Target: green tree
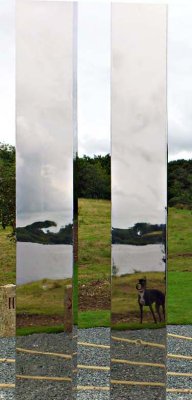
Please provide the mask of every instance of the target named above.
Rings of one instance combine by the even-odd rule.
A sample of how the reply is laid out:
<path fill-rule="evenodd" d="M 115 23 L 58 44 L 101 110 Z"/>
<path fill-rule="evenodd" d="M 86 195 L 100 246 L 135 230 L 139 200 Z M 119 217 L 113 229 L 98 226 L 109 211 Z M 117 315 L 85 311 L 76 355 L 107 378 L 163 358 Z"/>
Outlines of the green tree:
<path fill-rule="evenodd" d="M 15 193 L 15 148 L 12 146 L 0 143 L 0 219 L 2 226 L 5 229 L 7 225 L 11 225 L 13 229 L 13 232 L 15 232 L 15 217 L 16 213 L 15 210 L 16 206 Z"/>

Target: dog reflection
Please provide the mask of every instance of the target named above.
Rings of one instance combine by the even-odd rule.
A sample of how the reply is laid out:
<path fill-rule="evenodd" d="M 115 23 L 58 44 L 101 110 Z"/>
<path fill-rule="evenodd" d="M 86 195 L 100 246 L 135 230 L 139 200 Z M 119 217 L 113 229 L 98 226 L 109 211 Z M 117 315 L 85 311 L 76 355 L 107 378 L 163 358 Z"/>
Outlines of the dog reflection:
<path fill-rule="evenodd" d="M 138 301 L 140 309 L 140 323 L 144 322 L 143 321 L 143 308 L 144 306 L 148 306 L 150 310 L 153 317 L 155 323 L 157 323 L 157 320 L 152 306 L 155 302 L 155 308 L 159 318 L 160 323 L 162 320 L 160 311 L 160 307 L 162 307 L 163 317 L 164 321 L 165 319 L 165 296 L 160 290 L 154 289 L 146 289 L 147 283 L 146 277 L 142 279 L 139 279 L 138 284 L 137 282 L 136 288 L 138 292 Z"/>

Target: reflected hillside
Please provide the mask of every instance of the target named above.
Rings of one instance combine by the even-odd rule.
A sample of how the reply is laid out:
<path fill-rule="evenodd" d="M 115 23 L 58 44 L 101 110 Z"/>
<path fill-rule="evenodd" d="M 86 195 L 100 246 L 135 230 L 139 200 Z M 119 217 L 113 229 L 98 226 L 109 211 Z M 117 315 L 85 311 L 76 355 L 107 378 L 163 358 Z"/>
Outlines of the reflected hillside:
<path fill-rule="evenodd" d="M 35 222 L 30 225 L 28 225 L 24 227 L 18 227 L 16 230 L 17 237 L 17 241 L 22 242 L 27 242 L 45 244 L 72 244 L 72 224 L 69 224 L 64 227 L 63 228 L 62 226 L 58 232 L 53 232 L 48 229 L 48 228 L 55 227 L 58 225 L 53 221 L 45 220 L 47 221 L 39 222 Z"/>
<path fill-rule="evenodd" d="M 156 244 L 165 243 L 166 235 L 166 228 L 165 224 L 158 224 L 140 223 L 136 223 L 134 226 L 126 229 L 112 228 L 112 243 L 115 244 L 126 244 L 140 246 L 150 244 Z"/>

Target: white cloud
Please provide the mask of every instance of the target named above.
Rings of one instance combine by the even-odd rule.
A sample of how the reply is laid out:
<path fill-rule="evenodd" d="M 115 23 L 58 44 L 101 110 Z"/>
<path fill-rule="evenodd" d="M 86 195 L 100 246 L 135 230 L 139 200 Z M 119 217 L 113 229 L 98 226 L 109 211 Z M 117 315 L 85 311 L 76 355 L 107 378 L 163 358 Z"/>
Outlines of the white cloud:
<path fill-rule="evenodd" d="M 0 3 L 0 108 L 1 112 L 0 125 L 0 142 L 15 144 L 15 39 L 14 20 L 15 16 L 14 1 L 12 0 L 1 0 Z"/>
<path fill-rule="evenodd" d="M 110 4 L 104 3 L 88 3 L 79 3 L 78 12 L 78 145 L 79 155 L 105 154 L 110 152 Z"/>
<path fill-rule="evenodd" d="M 191 40 L 192 34 L 192 26 L 191 22 L 192 18 L 192 8 L 191 4 L 184 6 L 183 4 L 179 6 L 174 5 L 169 7 L 168 32 L 168 117 L 169 151 L 169 158 L 170 160 L 182 158 L 191 158 L 192 150 L 192 111 L 191 107 L 192 99 L 192 73 L 192 44 Z"/>

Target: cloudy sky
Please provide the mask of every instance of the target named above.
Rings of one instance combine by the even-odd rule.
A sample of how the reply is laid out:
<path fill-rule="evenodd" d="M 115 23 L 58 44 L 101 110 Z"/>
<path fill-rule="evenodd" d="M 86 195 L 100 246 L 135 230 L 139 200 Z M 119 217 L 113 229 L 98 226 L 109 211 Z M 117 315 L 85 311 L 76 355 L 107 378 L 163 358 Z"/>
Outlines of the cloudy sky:
<path fill-rule="evenodd" d="M 35 212 L 39 210 L 60 210 L 66 208 L 71 211 L 71 179 L 72 175 L 71 162 L 71 141 L 69 140 L 70 124 L 63 112 L 63 108 L 68 109 L 63 88 L 71 84 L 66 82 L 65 77 L 70 75 L 71 68 L 65 61 L 64 38 L 69 37 L 65 29 L 69 24 L 63 24 L 64 13 L 57 11 L 63 2 L 38 2 L 23 1 L 20 11 L 20 25 L 18 33 L 17 82 L 17 150 L 18 184 L 17 191 L 19 212 Z M 91 3 L 80 1 L 78 13 L 78 132 L 79 154 L 107 154 L 110 150 L 110 49 L 110 4 L 105 2 Z M 168 12 L 168 121 L 169 159 L 192 158 L 192 141 L 191 137 L 192 115 L 191 108 L 192 98 L 192 46 L 191 42 L 192 32 L 192 4 L 175 5 L 170 1 Z M 0 105 L 1 109 L 0 130 L 0 141 L 15 143 L 15 70 L 14 55 L 15 51 L 14 24 L 14 0 L 0 0 Z M 141 125 L 147 121 L 148 111 L 146 103 L 138 121 Z M 138 145 L 143 155 L 147 160 L 145 145 L 141 140 Z M 120 152 L 123 162 L 123 155 L 127 151 L 122 141 Z M 125 188 L 124 176 L 120 186 Z M 158 197 L 158 192 L 154 192 L 152 198 Z M 47 10 L 44 15 L 44 6 Z"/>
<path fill-rule="evenodd" d="M 88 3 L 79 1 L 78 42 L 79 53 L 78 60 L 78 80 L 79 84 L 78 93 L 79 110 L 78 114 L 79 142 L 79 154 L 105 153 L 109 151 L 110 123 L 110 4 L 104 1 Z M 190 1 L 180 2 L 180 5 L 176 5 L 177 1 L 169 1 L 168 24 L 168 97 L 169 159 L 186 158 L 192 157 L 192 151 L 191 130 L 192 118 L 190 106 L 191 102 L 191 96 L 192 77 L 191 73 L 192 55 L 191 36 L 192 38 L 192 6 Z M 14 85 L 15 75 L 14 54 L 15 50 L 14 27 L 14 0 L 0 0 L 0 105 L 1 109 L 0 130 L 0 140 L 15 144 L 15 108 L 14 104 L 15 94 Z"/>
<path fill-rule="evenodd" d="M 110 3 L 91 3 L 80 3 L 78 9 L 78 141 L 79 155 L 87 154 L 91 155 L 98 154 L 106 154 L 110 152 L 110 40 Z"/>
<path fill-rule="evenodd" d="M 192 110 L 191 106 L 192 102 L 192 42 L 192 4 L 186 5 L 183 4 L 179 6 L 173 5 L 169 6 L 168 33 L 168 122 L 169 144 L 169 160 L 184 158 L 187 159 L 192 158 Z"/>
<path fill-rule="evenodd" d="M 15 142 L 15 32 L 14 21 L 15 17 L 14 12 L 14 0 L 1 0 L 0 3 L 0 111 L 1 109 L 0 118 L 0 141 L 3 141 L 7 143 L 14 144 Z"/>
<path fill-rule="evenodd" d="M 69 223 L 72 218 L 72 179 L 73 99 L 72 95 L 73 91 L 73 8 L 71 3 L 52 2 L 32 2 L 18 1 L 16 21 L 17 27 L 17 71 L 16 78 L 17 100 L 17 206 L 18 214 L 27 213 L 49 212 L 51 217 L 51 212 L 68 212 L 68 220 L 62 223 Z"/>

